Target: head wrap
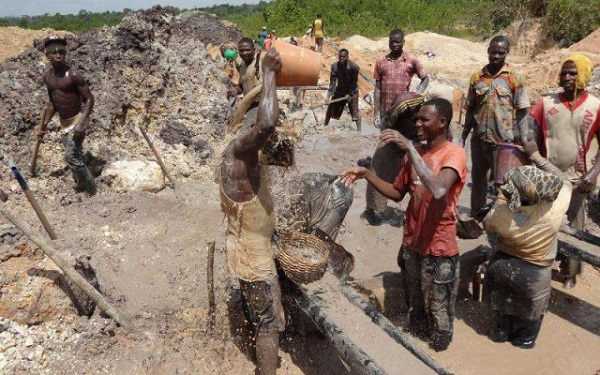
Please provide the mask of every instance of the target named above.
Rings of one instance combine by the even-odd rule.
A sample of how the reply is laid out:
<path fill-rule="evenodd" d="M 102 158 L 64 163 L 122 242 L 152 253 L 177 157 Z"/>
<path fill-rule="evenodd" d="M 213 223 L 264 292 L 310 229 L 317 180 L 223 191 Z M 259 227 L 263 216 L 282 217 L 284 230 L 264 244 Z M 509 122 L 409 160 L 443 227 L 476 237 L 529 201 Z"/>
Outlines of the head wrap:
<path fill-rule="evenodd" d="M 567 62 L 573 62 L 577 69 L 576 89 L 581 90 L 585 89 L 591 79 L 592 75 L 593 65 L 592 61 L 584 55 L 576 54 L 569 57 L 564 61 L 563 65 Z"/>
<path fill-rule="evenodd" d="M 399 116 L 401 116 L 409 111 L 420 108 L 424 101 L 424 96 L 415 92 L 401 92 L 395 99 L 387 115 L 391 124 L 395 123 Z"/>
<path fill-rule="evenodd" d="M 513 168 L 507 175 L 507 183 L 501 188 L 510 195 L 509 208 L 512 212 L 525 201 L 530 205 L 538 203 L 541 200 L 554 201 L 557 197 L 563 185 L 562 181 L 558 176 L 544 171 L 532 165 Z"/>

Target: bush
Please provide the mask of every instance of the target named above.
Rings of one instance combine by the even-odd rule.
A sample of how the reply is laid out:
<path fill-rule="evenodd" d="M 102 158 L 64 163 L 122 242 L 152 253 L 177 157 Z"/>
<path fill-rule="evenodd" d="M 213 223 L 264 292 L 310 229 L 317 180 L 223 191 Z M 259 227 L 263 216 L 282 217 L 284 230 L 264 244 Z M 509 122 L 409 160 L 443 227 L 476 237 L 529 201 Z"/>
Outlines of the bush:
<path fill-rule="evenodd" d="M 600 14 L 598 0 L 547 0 L 546 6 L 547 18 L 545 27 L 549 37 L 555 41 L 559 42 L 562 46 L 566 47 L 582 39 L 590 33 L 600 27 Z"/>

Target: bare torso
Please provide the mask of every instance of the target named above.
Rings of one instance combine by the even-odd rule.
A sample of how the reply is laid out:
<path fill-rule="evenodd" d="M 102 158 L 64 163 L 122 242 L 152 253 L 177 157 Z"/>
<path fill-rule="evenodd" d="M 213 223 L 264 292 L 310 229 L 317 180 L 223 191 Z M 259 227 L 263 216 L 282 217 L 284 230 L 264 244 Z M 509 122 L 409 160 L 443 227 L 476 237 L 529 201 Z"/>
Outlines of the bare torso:
<path fill-rule="evenodd" d="M 81 112 L 82 102 L 84 101 L 78 89 L 77 84 L 74 79 L 81 77 L 77 72 L 69 67 L 67 67 L 63 70 L 57 72 L 53 67 L 44 73 L 44 82 L 48 90 L 50 99 L 57 113 L 59 113 L 60 117 L 66 119 L 74 116 Z"/>
<path fill-rule="evenodd" d="M 235 139 L 228 146 L 223 155 L 223 161 L 221 165 L 221 181 L 225 194 L 231 199 L 237 202 L 246 202 L 251 200 L 257 195 L 260 188 L 261 180 L 261 167 L 259 164 L 259 159 L 258 152 L 252 152 L 241 155 L 234 155 L 234 147 Z"/>

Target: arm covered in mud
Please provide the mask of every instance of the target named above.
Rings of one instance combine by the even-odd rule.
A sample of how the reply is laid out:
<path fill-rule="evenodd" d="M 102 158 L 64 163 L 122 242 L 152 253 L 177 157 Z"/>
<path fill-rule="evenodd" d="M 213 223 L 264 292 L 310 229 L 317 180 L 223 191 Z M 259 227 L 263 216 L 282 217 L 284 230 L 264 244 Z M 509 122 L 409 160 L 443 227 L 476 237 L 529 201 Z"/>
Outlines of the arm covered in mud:
<path fill-rule="evenodd" d="M 281 68 L 282 64 L 279 52 L 272 48 L 267 53 L 262 61 L 263 75 L 263 84 L 261 96 L 258 108 L 257 121 L 256 125 L 246 134 L 238 138 L 234 146 L 234 153 L 239 155 L 251 152 L 256 152 L 262 148 L 275 131 L 279 114 L 279 107 L 276 92 L 276 74 Z"/>
<path fill-rule="evenodd" d="M 378 192 L 390 199 L 397 201 L 402 200 L 405 194 L 400 192 L 394 188 L 393 184 L 383 180 L 370 170 L 363 167 L 355 167 L 344 171 L 342 174 L 342 181 L 347 187 L 352 188 L 355 181 L 362 179 L 366 179 Z"/>
<path fill-rule="evenodd" d="M 527 139 L 523 138 L 523 148 L 526 153 L 533 164 L 540 169 L 546 172 L 551 173 L 555 175 L 560 177 L 563 181 L 567 181 L 568 177 L 557 167 L 548 160 L 542 156 L 539 152 L 536 142 L 528 138 Z"/>
<path fill-rule="evenodd" d="M 407 151 L 409 159 L 414 167 L 419 178 L 423 184 L 432 194 L 435 200 L 441 199 L 459 179 L 457 171 L 452 168 L 443 168 L 438 175 L 434 174 L 432 170 L 428 167 L 410 140 L 401 135 L 398 131 L 391 129 L 385 129 L 380 136 L 380 141 L 386 144 L 393 143 L 403 150 Z"/>

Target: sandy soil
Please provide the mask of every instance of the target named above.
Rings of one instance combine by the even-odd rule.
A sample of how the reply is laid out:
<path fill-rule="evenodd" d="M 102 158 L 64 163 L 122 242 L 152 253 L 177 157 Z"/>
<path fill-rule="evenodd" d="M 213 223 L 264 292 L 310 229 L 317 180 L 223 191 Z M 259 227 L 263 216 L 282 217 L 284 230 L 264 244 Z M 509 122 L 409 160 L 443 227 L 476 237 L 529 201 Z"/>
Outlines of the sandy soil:
<path fill-rule="evenodd" d="M 2 46 L 0 49 L 0 61 L 11 56 L 15 56 L 32 46 L 33 39 L 41 39 L 51 35 L 62 36 L 71 33 L 64 31 L 57 31 L 52 29 L 32 30 L 28 30 L 13 26 L 8 27 L 0 27 L 0 45 Z"/>

